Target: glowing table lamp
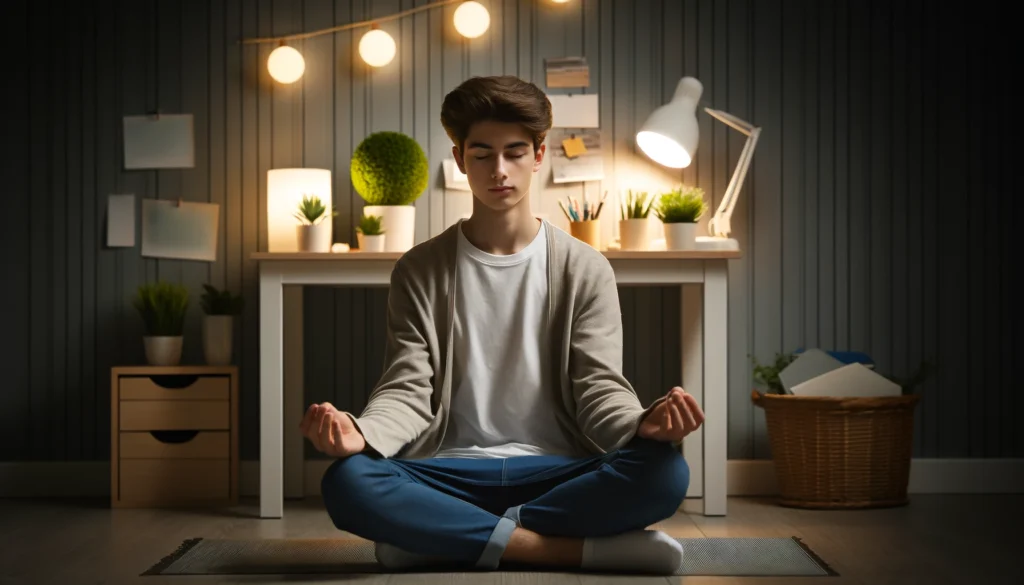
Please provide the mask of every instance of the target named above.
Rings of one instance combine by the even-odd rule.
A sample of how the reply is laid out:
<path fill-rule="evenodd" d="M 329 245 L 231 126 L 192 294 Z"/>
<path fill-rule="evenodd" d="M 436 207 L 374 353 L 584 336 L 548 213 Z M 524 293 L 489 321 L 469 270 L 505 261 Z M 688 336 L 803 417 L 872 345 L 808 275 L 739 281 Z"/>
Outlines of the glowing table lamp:
<path fill-rule="evenodd" d="M 699 129 L 695 113 L 704 86 L 694 77 L 685 77 L 680 80 L 671 101 L 653 111 L 636 135 L 637 145 L 654 161 L 671 168 L 684 168 L 691 163 L 696 153 L 699 140 Z M 738 242 L 729 236 L 731 229 L 730 220 L 742 184 L 745 178 L 761 129 L 728 113 L 704 107 L 705 112 L 748 137 L 720 204 L 708 225 L 710 236 L 697 237 L 697 248 L 705 250 L 739 250 Z"/>
<path fill-rule="evenodd" d="M 299 249 L 296 227 L 299 223 L 295 216 L 304 195 L 318 196 L 328 211 L 332 209 L 332 192 L 331 171 L 326 169 L 306 168 L 282 168 L 269 170 L 267 176 L 267 202 L 268 252 L 293 252 Z M 332 222 L 329 216 L 325 221 Z"/>

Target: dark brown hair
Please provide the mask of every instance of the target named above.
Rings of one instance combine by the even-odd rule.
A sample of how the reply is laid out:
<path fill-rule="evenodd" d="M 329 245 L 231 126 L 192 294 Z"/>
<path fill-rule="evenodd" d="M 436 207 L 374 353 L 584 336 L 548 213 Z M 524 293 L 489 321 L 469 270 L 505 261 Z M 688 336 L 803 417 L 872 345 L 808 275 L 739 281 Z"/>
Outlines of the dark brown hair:
<path fill-rule="evenodd" d="M 535 150 L 539 148 L 552 124 L 552 110 L 550 101 L 542 90 L 532 83 L 513 76 L 471 77 L 446 95 L 441 108 L 441 123 L 450 138 L 462 152 L 466 139 L 473 124 L 487 120 L 520 124 L 532 136 Z"/>

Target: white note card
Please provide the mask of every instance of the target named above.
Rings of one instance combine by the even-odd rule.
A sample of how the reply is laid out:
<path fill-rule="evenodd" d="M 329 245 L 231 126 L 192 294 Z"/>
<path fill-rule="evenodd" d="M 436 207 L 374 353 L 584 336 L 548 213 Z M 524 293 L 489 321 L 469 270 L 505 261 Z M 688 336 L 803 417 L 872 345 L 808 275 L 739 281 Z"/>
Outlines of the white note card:
<path fill-rule="evenodd" d="M 206 203 L 165 201 L 145 199 L 142 206 L 142 256 L 151 257 L 206 261 L 211 262 L 216 260 L 218 229 L 219 205 Z"/>
<path fill-rule="evenodd" d="M 119 195 L 109 195 L 107 211 L 107 247 L 135 247 L 135 209 L 134 204 L 135 198 L 133 194 Z"/>
<path fill-rule="evenodd" d="M 599 100 L 597 94 L 580 94 L 578 95 L 547 95 L 552 106 L 553 127 L 576 128 L 599 128 Z"/>
<path fill-rule="evenodd" d="M 194 147 L 193 116 L 189 114 L 179 114 L 173 115 L 161 114 L 159 115 L 125 116 L 123 121 L 124 129 L 124 161 L 125 169 L 194 168 Z"/>

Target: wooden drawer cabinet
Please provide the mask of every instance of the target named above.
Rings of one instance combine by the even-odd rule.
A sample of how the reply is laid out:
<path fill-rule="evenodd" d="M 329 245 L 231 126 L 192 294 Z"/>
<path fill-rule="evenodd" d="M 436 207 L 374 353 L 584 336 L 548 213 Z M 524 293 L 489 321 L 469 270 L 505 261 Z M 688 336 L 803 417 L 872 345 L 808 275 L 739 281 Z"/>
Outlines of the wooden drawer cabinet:
<path fill-rule="evenodd" d="M 111 507 L 136 507 L 221 506 L 238 504 L 238 375 L 235 366 L 195 366 L 161 367 L 135 366 L 112 368 L 111 380 Z"/>

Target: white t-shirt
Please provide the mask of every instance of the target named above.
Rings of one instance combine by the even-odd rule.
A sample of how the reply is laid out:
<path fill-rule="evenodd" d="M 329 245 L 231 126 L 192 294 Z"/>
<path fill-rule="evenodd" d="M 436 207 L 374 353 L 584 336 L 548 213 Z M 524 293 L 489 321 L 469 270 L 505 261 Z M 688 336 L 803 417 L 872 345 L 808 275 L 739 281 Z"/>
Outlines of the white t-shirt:
<path fill-rule="evenodd" d="M 554 415 L 557 405 L 556 381 L 551 379 L 553 357 L 547 316 L 548 294 L 546 229 L 543 223 L 533 241 L 520 251 L 511 255 L 491 255 L 473 246 L 465 236 L 460 221 L 458 238 L 451 409 L 447 431 L 436 457 L 475 458 L 502 458 L 526 455 L 573 454 L 572 441 L 560 428 Z"/>

